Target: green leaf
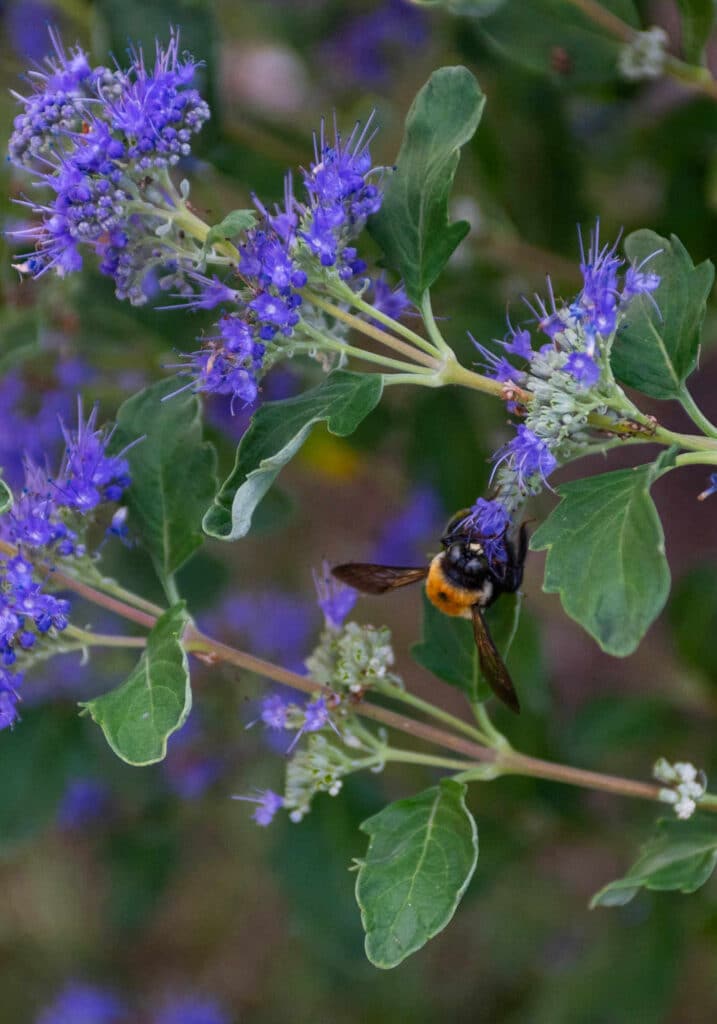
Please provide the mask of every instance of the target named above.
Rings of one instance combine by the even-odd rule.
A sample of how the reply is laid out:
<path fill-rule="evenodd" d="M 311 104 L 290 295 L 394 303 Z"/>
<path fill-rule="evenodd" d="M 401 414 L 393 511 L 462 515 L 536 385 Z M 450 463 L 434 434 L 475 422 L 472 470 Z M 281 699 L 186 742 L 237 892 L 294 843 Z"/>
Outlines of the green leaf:
<path fill-rule="evenodd" d="M 395 802 L 361 824 L 360 828 L 370 836 L 366 859 L 360 863 L 356 887 L 356 896 L 366 934 L 366 952 L 369 960 L 379 968 L 395 967 L 444 928 L 452 918 L 474 872 L 478 855 L 477 825 L 465 805 L 466 786 L 446 778 L 440 784 L 413 797 Z"/>
<path fill-rule="evenodd" d="M 182 565 L 204 541 L 201 525 L 202 515 L 216 492 L 216 454 L 211 444 L 202 440 L 201 405 L 196 395 L 186 392 L 169 397 L 177 390 L 177 380 L 162 380 L 128 399 L 119 409 L 113 443 L 115 451 L 142 437 L 127 453 L 132 482 L 127 494 L 131 525 L 150 554 L 160 579 L 165 581 Z"/>
<path fill-rule="evenodd" d="M 630 305 L 625 326 L 619 333 L 612 350 L 611 361 L 616 377 L 622 382 L 658 399 L 680 399 L 685 381 L 695 368 L 698 356 L 701 332 L 707 301 L 714 282 L 714 267 L 708 260 L 695 267 L 679 239 L 673 235 L 668 240 L 649 230 L 640 230 L 630 235 L 625 242 L 625 252 L 632 263 L 639 264 L 647 257 L 661 250 L 647 265 L 648 270 L 661 276 L 661 285 L 652 295 L 657 309 L 649 296 L 638 296 Z"/>
<path fill-rule="evenodd" d="M 381 210 L 370 221 L 369 228 L 386 255 L 387 262 L 402 275 L 408 296 L 419 305 L 425 292 L 437 278 L 453 252 L 470 228 L 465 220 L 449 224 L 448 205 L 449 195 L 460 157 L 460 148 L 472 138 L 479 124 L 485 99 L 474 77 L 465 67 L 444 67 L 436 71 L 416 96 L 407 116 L 405 134 L 394 173 L 388 178 Z"/>
<path fill-rule="evenodd" d="M 548 549 L 544 583 L 545 593 L 559 592 L 566 613 L 580 623 L 608 653 L 624 657 L 635 650 L 647 629 L 662 609 L 669 593 L 670 575 L 665 553 L 663 532 L 658 514 L 649 493 L 651 485 L 665 467 L 666 461 L 663 457 L 652 464 L 599 475 L 559 486 L 560 503 L 532 537 L 530 546 L 533 551 Z"/>
<path fill-rule="evenodd" d="M 593 898 L 589 906 L 621 906 L 631 901 L 641 888 L 658 891 L 679 891 L 686 894 L 694 892 L 707 882 L 717 865 L 717 819 L 697 816 L 687 821 L 668 819 L 658 822 L 657 831 L 644 846 L 639 857 L 624 877 L 616 880 L 604 887 Z"/>
<path fill-rule="evenodd" d="M 330 432 L 340 436 L 349 436 L 379 402 L 384 387 L 381 374 L 363 374 L 338 370 L 331 373 L 321 385 L 297 397 L 265 404 L 254 415 L 251 425 L 239 444 L 234 467 L 204 517 L 204 529 L 209 535 L 222 540 L 236 540 L 246 535 L 250 528 L 254 512 L 281 470 L 301 448 L 315 424 L 325 421 Z"/>
<path fill-rule="evenodd" d="M 13 496 L 11 491 L 5 482 L 0 477 L 0 516 L 11 509 L 13 504 Z"/>
<path fill-rule="evenodd" d="M 161 761 L 166 755 L 168 737 L 183 725 L 191 710 L 192 698 L 187 657 L 181 642 L 181 636 L 188 621 L 185 605 L 181 602 L 162 614 L 148 636 L 146 648 L 134 670 L 123 684 L 111 692 L 81 705 L 102 729 L 110 746 L 118 756 L 129 764 L 141 766 Z"/>
<path fill-rule="evenodd" d="M 423 593 L 423 624 L 421 641 L 411 648 L 411 654 L 416 662 L 439 678 L 464 692 L 471 702 L 487 700 L 493 692 L 481 676 L 472 623 L 466 619 L 444 615 Z M 517 594 L 504 594 L 485 614 L 491 634 L 501 654 L 507 660 L 506 651 L 509 647 L 517 624 L 516 617 L 519 613 L 518 598 Z"/>
<path fill-rule="evenodd" d="M 204 243 L 203 251 L 207 253 L 215 244 L 233 239 L 254 226 L 257 221 L 255 212 L 248 209 L 238 209 L 231 212 L 218 224 L 210 228 Z"/>
<path fill-rule="evenodd" d="M 698 65 L 703 64 L 704 49 L 713 27 L 715 11 L 714 0 L 677 0 L 681 13 L 682 53 L 687 62 Z"/>
<path fill-rule="evenodd" d="M 475 16 L 478 30 L 494 50 L 525 69 L 540 74 L 563 79 L 568 87 L 610 81 L 618 78 L 617 61 L 621 43 L 569 0 L 505 0 L 498 4 L 487 5 L 484 0 L 447 0 L 455 13 Z M 632 26 L 639 27 L 633 0 L 601 0 L 601 5 Z"/>

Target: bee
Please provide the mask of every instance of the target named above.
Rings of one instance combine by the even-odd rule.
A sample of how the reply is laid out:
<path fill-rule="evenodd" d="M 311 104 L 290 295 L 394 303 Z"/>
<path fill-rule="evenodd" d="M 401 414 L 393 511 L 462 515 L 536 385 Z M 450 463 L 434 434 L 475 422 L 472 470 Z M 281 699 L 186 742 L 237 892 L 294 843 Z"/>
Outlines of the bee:
<path fill-rule="evenodd" d="M 333 568 L 332 573 L 336 578 L 362 592 L 377 595 L 425 580 L 426 596 L 443 613 L 472 620 L 481 671 L 496 696 L 517 714 L 521 710 L 513 682 L 489 631 L 484 612 L 503 593 L 515 593 L 521 585 L 528 541 L 525 524 L 521 525 L 516 539 L 503 534 L 502 538 L 477 536 L 465 523 L 469 510 L 462 510 L 450 520 L 441 539 L 442 549 L 425 567 L 403 567 L 379 565 L 368 563 L 346 563 Z M 487 557 L 484 542 L 500 540 L 506 556 L 505 560 Z"/>

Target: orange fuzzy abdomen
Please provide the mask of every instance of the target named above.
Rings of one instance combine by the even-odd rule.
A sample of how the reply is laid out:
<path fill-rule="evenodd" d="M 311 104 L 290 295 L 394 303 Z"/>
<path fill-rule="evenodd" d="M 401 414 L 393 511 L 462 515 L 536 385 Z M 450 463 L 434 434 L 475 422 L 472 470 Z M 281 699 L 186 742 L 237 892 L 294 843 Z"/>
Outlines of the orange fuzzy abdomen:
<path fill-rule="evenodd" d="M 448 579 L 442 568 L 442 555 L 438 555 L 432 560 L 426 582 L 426 593 L 430 601 L 444 613 L 450 616 L 456 616 L 469 617 L 471 607 L 478 602 L 481 593 L 458 586 Z"/>

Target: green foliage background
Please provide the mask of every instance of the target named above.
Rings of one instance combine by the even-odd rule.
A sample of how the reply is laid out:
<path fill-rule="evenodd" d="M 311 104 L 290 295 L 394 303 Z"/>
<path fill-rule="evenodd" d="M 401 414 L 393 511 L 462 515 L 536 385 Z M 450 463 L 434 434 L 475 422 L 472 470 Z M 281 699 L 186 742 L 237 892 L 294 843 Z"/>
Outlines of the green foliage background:
<path fill-rule="evenodd" d="M 261 691 L 259 682 L 225 669 L 204 670 L 194 694 L 205 724 L 201 743 L 226 761 L 222 780 L 197 802 L 169 796 L 158 767 L 131 768 L 115 760 L 89 719 L 77 720 L 71 686 L 75 663 L 68 659 L 44 668 L 43 707 L 28 706 L 14 735 L 0 734 L 0 1020 L 24 1022 L 71 976 L 96 980 L 142 996 L 191 987 L 215 993 L 241 1021 L 427 1022 L 446 1020 L 496 1024 L 699 1024 L 717 1017 L 717 889 L 713 880 L 694 898 L 650 892 L 617 910 L 587 909 L 591 895 L 631 865 L 655 815 L 652 807 L 520 778 L 472 789 L 467 798 L 479 821 L 481 853 L 477 871 L 452 926 L 389 976 L 366 964 L 349 866 L 367 847 L 357 825 L 385 804 L 436 783 L 433 774 L 403 767 L 349 782 L 340 799 L 321 798 L 304 822 L 257 830 L 230 794 L 279 783 L 282 758 L 268 751 L 257 730 L 246 733 L 247 701 Z M 356 83 L 325 43 L 352 17 L 380 6 L 367 2 L 226 0 L 100 0 L 52 7 L 68 41 L 78 37 L 99 56 L 181 26 L 184 45 L 206 60 L 204 89 L 215 114 L 199 145 L 192 199 L 211 221 L 247 204 L 255 188 L 265 201 L 280 195 L 284 168 L 307 163 L 318 116 L 335 108 L 346 126 L 375 106 L 382 129 L 373 152 L 388 165 L 395 157 L 410 99 L 436 66 L 462 62 L 472 69 L 488 98 L 479 133 L 462 151 L 451 221 L 470 219 L 474 226 L 434 293 L 434 308 L 463 359 L 471 360 L 467 329 L 482 341 L 503 334 L 506 304 L 540 287 L 547 271 L 564 294 L 577 284 L 575 226 L 600 215 L 605 239 L 646 226 L 664 236 L 677 233 L 696 263 L 717 255 L 717 105 L 668 83 L 635 87 L 614 80 L 613 50 L 569 25 L 568 44 L 583 59 L 567 74 L 546 70 L 550 3 L 507 3 L 481 23 L 427 8 L 429 38 L 421 48 L 392 48 L 387 79 L 372 88 Z M 698 469 L 656 483 L 652 494 L 662 514 L 674 587 L 667 609 L 636 654 L 610 659 L 561 611 L 557 597 L 541 594 L 542 554 L 529 556 L 524 615 L 509 662 L 527 709 L 509 730 L 521 748 L 541 756 L 645 778 L 656 754 L 692 760 L 714 777 L 717 680 L 714 506 L 694 502 L 704 478 Z M 310 569 L 326 556 L 335 561 L 363 556 L 416 481 L 434 486 L 448 515 L 486 489 L 490 454 L 506 435 L 500 404 L 456 393 L 399 394 L 395 390 L 349 439 L 318 431 L 282 476 L 283 495 L 240 544 L 210 547 L 181 571 L 182 591 L 199 617 L 221 593 L 253 593 L 275 584 L 311 598 Z M 99 398 L 108 417 L 143 380 L 155 380 L 206 324 L 202 317 L 129 308 L 114 301 L 108 281 L 91 275 L 19 288 L 8 258 L 1 261 L 0 369 L 30 373 L 39 393 L 52 383 L 43 355 L 48 334 L 60 335 L 62 352 L 82 355 L 96 374 L 87 396 Z M 56 826 L 57 807 L 67 779 L 91 773 L 109 781 L 117 807 L 110 823 L 70 836 Z M 410 660 L 408 649 L 420 639 L 421 595 L 408 593 L 383 605 L 364 602 L 359 616 L 392 625 L 402 673 L 426 696 L 441 684 Z M 305 88 L 300 107 L 290 106 L 292 87 L 250 70 L 266 47 L 279 48 Z M 5 138 L 14 112 L 9 95 L 25 65 L 8 31 L 2 44 L 0 118 Z M 709 413 L 717 377 L 714 305 L 710 304 L 696 396 Z M 149 570 L 138 552 L 119 551 L 125 580 L 152 599 Z M 130 668 L 120 654 L 96 663 L 99 692 Z M 222 479 L 231 469 L 234 445 L 215 424 Z M 684 430 L 680 412 L 654 402 L 665 424 Z M 447 690 L 439 698 L 458 709 L 459 695 Z M 541 519 L 552 505 L 547 496 L 534 513 Z M 29 18 L 35 5 L 15 3 Z M 610 468 L 630 463 L 618 453 Z"/>

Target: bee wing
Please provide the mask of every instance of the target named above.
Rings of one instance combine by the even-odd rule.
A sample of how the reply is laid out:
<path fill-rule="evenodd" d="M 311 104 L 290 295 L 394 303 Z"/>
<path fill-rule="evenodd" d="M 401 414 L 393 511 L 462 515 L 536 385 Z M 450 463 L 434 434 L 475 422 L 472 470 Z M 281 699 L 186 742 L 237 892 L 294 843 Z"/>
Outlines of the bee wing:
<path fill-rule="evenodd" d="M 477 604 L 471 607 L 475 640 L 477 646 L 481 671 L 496 696 L 514 712 L 519 713 L 520 709 L 519 701 L 511 678 L 501 656 L 494 643 L 485 620 L 482 608 Z"/>
<path fill-rule="evenodd" d="M 368 563 L 347 563 L 334 567 L 331 571 L 336 578 L 360 591 L 370 594 L 382 594 L 388 591 L 415 583 L 425 579 L 428 574 L 428 567 L 400 567 L 380 565 Z"/>

